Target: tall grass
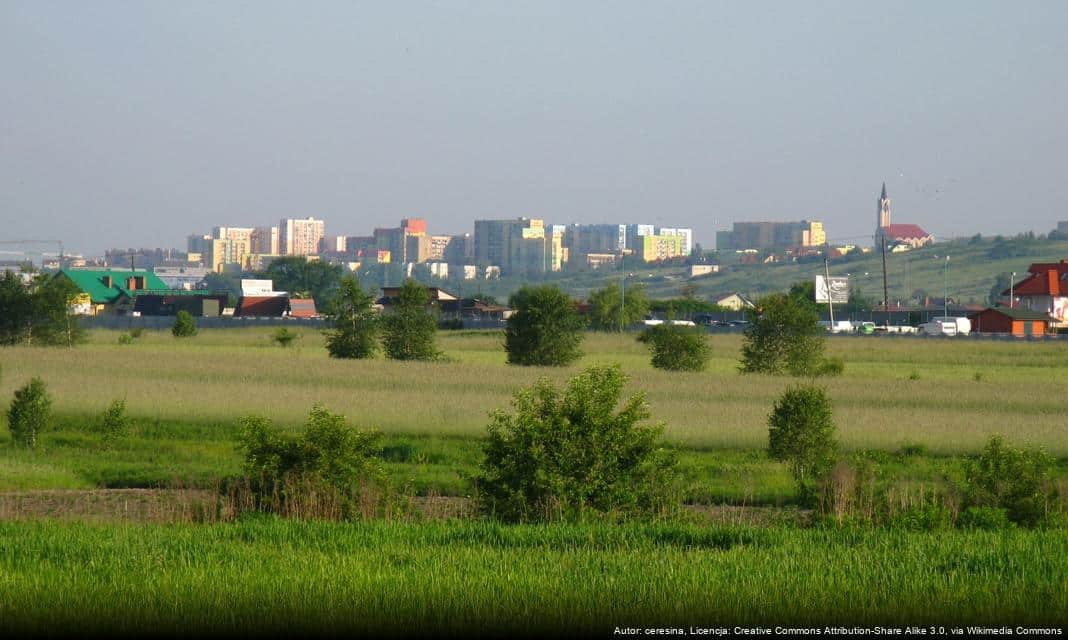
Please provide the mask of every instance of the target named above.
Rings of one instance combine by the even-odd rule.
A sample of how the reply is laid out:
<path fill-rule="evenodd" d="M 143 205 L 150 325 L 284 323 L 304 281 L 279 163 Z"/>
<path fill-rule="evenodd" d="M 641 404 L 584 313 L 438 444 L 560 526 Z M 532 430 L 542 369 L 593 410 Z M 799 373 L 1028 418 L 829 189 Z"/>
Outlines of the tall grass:
<path fill-rule="evenodd" d="M 238 630 L 282 631 L 505 632 L 583 631 L 611 634 L 615 626 L 910 624 L 1062 625 L 1068 621 L 1068 538 L 1061 533 L 914 533 L 882 530 L 700 527 L 677 525 L 503 526 L 485 522 L 328 524 L 258 519 L 231 525 L 145 525 L 103 526 L 72 523 L 0 523 L 0 632 L 222 632 Z"/>
<path fill-rule="evenodd" d="M 547 369 L 506 366 L 499 333 L 442 333 L 440 343 L 450 361 L 441 363 L 336 360 L 328 358 L 317 333 L 305 329 L 297 347 L 285 351 L 271 346 L 269 329 L 206 330 L 190 341 L 178 341 L 165 332 L 148 332 L 133 345 L 117 345 L 112 331 L 93 331 L 91 345 L 75 350 L 14 347 L 0 351 L 5 370 L 0 397 L 9 397 L 13 388 L 35 374 L 44 377 L 55 400 L 55 410 L 68 419 L 87 421 L 115 398 L 125 398 L 130 415 L 141 422 L 172 421 L 208 425 L 226 424 L 247 413 L 266 414 L 278 424 L 298 426 L 310 405 L 318 401 L 361 424 L 395 434 L 482 436 L 489 410 L 507 405 L 513 390 L 545 375 L 560 382 L 591 363 L 620 362 L 631 379 L 630 388 L 647 392 L 654 416 L 667 422 L 666 439 L 695 448 L 751 448 L 765 445 L 768 408 L 789 380 L 737 374 L 739 336 L 713 336 L 714 357 L 707 373 L 660 372 L 649 365 L 647 352 L 629 336 L 588 334 L 585 358 L 573 368 Z M 846 449 L 895 449 L 905 443 L 919 443 L 940 454 L 977 451 L 991 433 L 999 432 L 1016 441 L 1043 445 L 1056 455 L 1068 455 L 1068 433 L 1063 430 L 1060 397 L 1068 376 L 1062 344 L 887 338 L 831 339 L 829 353 L 847 363 L 844 376 L 825 382 L 835 407 L 841 440 Z M 919 380 L 908 379 L 911 371 L 919 372 Z"/>

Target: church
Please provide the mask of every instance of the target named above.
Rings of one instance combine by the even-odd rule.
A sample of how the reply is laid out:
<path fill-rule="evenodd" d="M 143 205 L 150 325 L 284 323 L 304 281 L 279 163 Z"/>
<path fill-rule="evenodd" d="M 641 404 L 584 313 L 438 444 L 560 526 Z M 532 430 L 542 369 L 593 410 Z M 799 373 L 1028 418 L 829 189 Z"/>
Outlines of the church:
<path fill-rule="evenodd" d="M 913 249 L 934 243 L 934 237 L 916 224 L 892 224 L 891 219 L 891 201 L 888 197 L 885 182 L 882 186 L 882 190 L 877 205 L 877 224 L 875 232 L 876 246 L 879 246 L 879 239 L 884 238 L 891 248 L 899 247 Z"/>

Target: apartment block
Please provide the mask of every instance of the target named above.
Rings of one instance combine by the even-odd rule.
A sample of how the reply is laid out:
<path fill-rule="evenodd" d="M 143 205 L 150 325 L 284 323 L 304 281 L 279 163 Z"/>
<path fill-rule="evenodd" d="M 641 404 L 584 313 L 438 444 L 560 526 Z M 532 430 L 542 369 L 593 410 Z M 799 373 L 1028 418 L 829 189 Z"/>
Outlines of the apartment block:
<path fill-rule="evenodd" d="M 324 235 L 325 222 L 321 220 L 309 217 L 304 219 L 289 218 L 280 220 L 279 231 L 279 247 L 283 255 L 303 256 L 316 255 L 320 246 L 320 242 Z"/>

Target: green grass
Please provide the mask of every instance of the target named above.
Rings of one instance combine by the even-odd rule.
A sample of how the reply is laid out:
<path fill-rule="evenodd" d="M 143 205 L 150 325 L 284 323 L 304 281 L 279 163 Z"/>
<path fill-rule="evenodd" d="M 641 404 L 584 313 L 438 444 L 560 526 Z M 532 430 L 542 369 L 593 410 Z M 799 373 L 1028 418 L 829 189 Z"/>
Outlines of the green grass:
<path fill-rule="evenodd" d="M 739 335 L 713 336 L 714 357 L 707 373 L 658 372 L 649 365 L 647 350 L 630 336 L 588 334 L 584 347 L 587 355 L 574 367 L 559 369 L 507 367 L 499 334 L 442 333 L 440 343 L 450 361 L 437 363 L 329 360 L 316 332 L 306 331 L 299 347 L 287 349 L 271 346 L 268 329 L 208 330 L 191 340 L 178 341 L 165 332 L 148 332 L 133 345 L 117 345 L 114 332 L 95 331 L 90 344 L 76 350 L 14 347 L 0 351 L 4 371 L 0 397 L 5 397 L 35 374 L 43 377 L 54 396 L 56 412 L 68 422 L 89 423 L 112 399 L 125 397 L 130 414 L 141 424 L 178 422 L 213 430 L 249 413 L 264 414 L 286 427 L 299 427 L 312 404 L 320 402 L 358 423 L 390 434 L 481 437 L 490 410 L 507 406 L 514 390 L 544 375 L 561 382 L 588 364 L 619 362 L 630 377 L 630 390 L 646 392 L 654 416 L 666 423 L 666 439 L 688 448 L 761 448 L 765 443 L 767 414 L 773 401 L 792 380 L 737 374 Z M 1065 346 L 1058 342 L 1027 343 L 875 337 L 830 339 L 830 354 L 846 362 L 845 376 L 824 381 L 834 404 L 842 444 L 847 450 L 872 449 L 892 450 L 914 441 L 942 454 L 975 452 L 991 433 L 1000 432 L 1015 441 L 1043 446 L 1057 455 L 1068 455 L 1068 433 L 1064 429 L 1059 398 L 1068 379 Z"/>
<path fill-rule="evenodd" d="M 237 631 L 371 632 L 386 629 L 395 633 L 583 631 L 610 635 L 615 626 L 846 625 L 1061 625 L 1068 621 L 1068 537 L 1060 532 L 955 532 L 928 534 L 889 530 L 698 527 L 684 524 L 504 526 L 485 522 L 323 524 L 258 519 L 229 525 L 91 525 L 76 523 L 0 523 L 0 632 L 159 631 L 190 633 Z"/>

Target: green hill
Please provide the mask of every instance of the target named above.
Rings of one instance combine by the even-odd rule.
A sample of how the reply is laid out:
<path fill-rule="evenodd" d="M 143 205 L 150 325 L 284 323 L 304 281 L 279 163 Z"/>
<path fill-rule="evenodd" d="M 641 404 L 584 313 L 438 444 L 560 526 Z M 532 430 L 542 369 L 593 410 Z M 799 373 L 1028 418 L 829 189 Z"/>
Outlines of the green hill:
<path fill-rule="evenodd" d="M 966 303 L 985 304 L 999 274 L 1016 272 L 1018 281 L 1023 278 L 1030 264 L 1036 262 L 1054 262 L 1068 258 L 1068 241 L 1027 234 L 1010 238 L 988 238 L 978 237 L 942 242 L 918 250 L 887 254 L 888 289 L 891 302 L 904 302 L 925 295 L 941 299 L 945 282 L 950 299 Z M 660 267 L 627 263 L 628 286 L 642 282 L 652 298 L 677 297 L 687 287 L 692 287 L 699 297 L 705 298 L 735 291 L 754 297 L 773 291 L 785 291 L 794 282 L 808 279 L 823 272 L 823 260 L 817 257 L 805 262 L 747 265 L 723 265 L 721 273 L 688 279 L 686 268 L 678 266 Z M 876 252 L 831 260 L 830 275 L 850 275 L 854 291 L 873 300 L 881 299 L 882 281 L 881 258 Z M 557 284 L 577 298 L 582 298 L 612 279 L 618 281 L 622 271 L 616 269 L 550 275 L 545 281 Z M 477 290 L 503 300 L 525 282 L 520 278 L 505 278 L 497 281 L 466 282 L 462 285 L 465 296 Z M 945 255 L 950 256 L 947 270 Z"/>

